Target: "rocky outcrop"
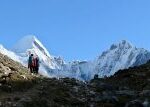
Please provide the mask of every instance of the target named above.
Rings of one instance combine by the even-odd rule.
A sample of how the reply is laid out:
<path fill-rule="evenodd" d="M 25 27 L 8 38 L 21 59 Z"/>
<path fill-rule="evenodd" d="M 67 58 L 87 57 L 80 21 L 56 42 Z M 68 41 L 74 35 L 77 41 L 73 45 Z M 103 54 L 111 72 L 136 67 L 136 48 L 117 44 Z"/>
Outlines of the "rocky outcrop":
<path fill-rule="evenodd" d="M 97 75 L 93 80 L 86 82 L 81 81 L 71 78 L 62 78 L 58 79 L 54 78 L 46 78 L 42 76 L 38 75 L 31 74 L 28 69 L 24 67 L 20 64 L 8 58 L 7 56 L 0 54 L 0 107 L 150 107 L 150 102 L 149 104 L 150 98 L 150 62 L 141 66 L 118 71 L 114 76 L 104 78 L 100 78 L 99 79 Z"/>

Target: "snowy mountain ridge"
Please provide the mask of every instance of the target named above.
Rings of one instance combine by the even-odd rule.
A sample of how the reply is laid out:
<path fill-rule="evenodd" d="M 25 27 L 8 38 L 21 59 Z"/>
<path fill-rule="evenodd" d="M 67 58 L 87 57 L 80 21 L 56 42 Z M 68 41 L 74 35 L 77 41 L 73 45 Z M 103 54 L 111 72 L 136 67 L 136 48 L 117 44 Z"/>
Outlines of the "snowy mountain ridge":
<path fill-rule="evenodd" d="M 93 78 L 95 74 L 97 74 L 101 77 L 114 75 L 113 74 L 116 72 L 121 69 L 125 69 L 131 67 L 140 65 L 146 63 L 150 58 L 150 52 L 146 50 L 141 48 L 137 48 L 130 43 L 124 40 L 116 44 L 111 45 L 110 49 L 104 52 L 94 60 L 92 61 L 74 61 L 70 63 L 65 63 L 65 61 L 60 57 L 56 57 L 51 55 L 41 42 L 34 36 L 30 35 L 31 36 L 26 36 L 23 38 L 18 42 L 16 44 L 13 48 L 12 51 L 10 51 L 6 49 L 2 46 L 0 46 L 0 52 L 19 62 L 20 62 L 24 65 L 27 66 L 27 62 L 29 54 L 32 53 L 39 56 L 40 60 L 40 74 L 50 77 L 58 77 L 56 78 L 64 77 L 68 77 L 75 78 L 81 80 L 89 80 Z"/>
<path fill-rule="evenodd" d="M 19 58 L 19 56 L 18 56 L 13 52 L 9 50 L 7 50 L 7 49 L 3 47 L 4 46 L 0 44 L 0 53 L 1 53 L 8 56 L 12 59 L 16 61 L 21 62 Z"/>
<path fill-rule="evenodd" d="M 45 47 L 43 45 L 35 36 L 30 35 L 28 36 L 23 37 L 20 41 L 17 42 L 19 43 L 15 43 L 17 44 L 13 47 L 12 51 L 14 51 L 16 53 L 23 53 L 31 49 L 39 49 L 42 53 L 43 54 L 49 57 L 51 57 L 49 53 Z"/>
<path fill-rule="evenodd" d="M 141 48 L 137 48 L 128 42 L 124 40 L 122 41 L 121 42 L 117 44 L 113 44 L 110 48 L 110 49 L 102 53 L 101 57 L 100 55 L 99 57 L 96 62 L 97 62 L 95 69 L 96 73 L 98 73 L 102 78 L 104 75 L 108 76 L 112 75 L 117 71 L 121 69 L 125 69 L 131 67 L 140 65 L 146 63 L 150 58 L 150 52 L 146 50 Z"/>
<path fill-rule="evenodd" d="M 31 53 L 35 55 L 39 55 L 38 56 L 40 59 L 41 64 L 40 69 L 41 72 L 40 73 L 46 76 L 50 76 L 49 75 L 48 69 L 49 71 L 55 69 L 61 69 L 59 68 L 61 63 L 64 63 L 62 62 L 57 61 L 61 58 L 57 58 L 53 56 L 51 56 L 47 50 L 43 45 L 35 36 L 31 35 L 30 35 L 28 36 L 23 37 L 20 41 L 19 40 L 13 48 L 12 51 L 16 53 L 20 58 L 21 56 L 21 59 L 24 63 L 25 64 L 27 65 L 27 62 L 29 54 L 31 54 Z"/>

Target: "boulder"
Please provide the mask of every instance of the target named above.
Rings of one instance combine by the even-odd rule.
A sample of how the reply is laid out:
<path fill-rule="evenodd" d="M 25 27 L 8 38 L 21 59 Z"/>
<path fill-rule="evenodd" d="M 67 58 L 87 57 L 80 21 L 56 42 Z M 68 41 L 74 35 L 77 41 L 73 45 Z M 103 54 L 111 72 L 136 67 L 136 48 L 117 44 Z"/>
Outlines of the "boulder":
<path fill-rule="evenodd" d="M 140 100 L 133 100 L 135 101 L 131 101 L 126 104 L 125 107 L 144 107 L 144 106 Z"/>

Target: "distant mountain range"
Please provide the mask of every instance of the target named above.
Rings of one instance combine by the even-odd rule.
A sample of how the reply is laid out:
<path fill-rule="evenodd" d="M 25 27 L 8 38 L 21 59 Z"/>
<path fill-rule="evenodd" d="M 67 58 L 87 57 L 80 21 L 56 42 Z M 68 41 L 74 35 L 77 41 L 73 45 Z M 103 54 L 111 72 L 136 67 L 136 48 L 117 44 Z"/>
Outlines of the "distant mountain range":
<path fill-rule="evenodd" d="M 40 74 L 50 77 L 58 77 L 56 78 L 64 77 L 68 77 L 75 78 L 81 80 L 89 80 L 93 78 L 95 74 L 97 74 L 101 77 L 114 75 L 118 70 L 123 69 L 130 68 L 128 67 L 138 66 L 147 62 L 150 58 L 150 53 L 149 51 L 142 48 L 137 48 L 130 43 L 124 40 L 116 44 L 112 44 L 110 48 L 106 51 L 105 51 L 99 56 L 91 61 L 75 61 L 68 63 L 67 63 L 60 57 L 58 57 L 51 55 L 41 42 L 34 36 L 26 36 L 19 40 L 14 47 L 10 50 L 5 49 L 1 44 L 0 47 L 0 52 L 8 56 L 12 59 L 21 63 L 25 66 L 27 66 L 27 62 L 29 53 L 32 53 L 38 55 L 40 59 Z"/>

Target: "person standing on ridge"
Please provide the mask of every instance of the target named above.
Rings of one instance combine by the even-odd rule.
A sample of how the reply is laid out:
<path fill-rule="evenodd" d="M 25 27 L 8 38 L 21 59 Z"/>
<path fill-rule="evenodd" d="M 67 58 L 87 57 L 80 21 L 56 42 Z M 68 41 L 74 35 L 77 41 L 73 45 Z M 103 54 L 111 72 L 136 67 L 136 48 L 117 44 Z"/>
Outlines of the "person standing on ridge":
<path fill-rule="evenodd" d="M 33 73 L 34 69 L 33 64 L 33 56 L 35 55 L 31 54 L 29 57 L 28 62 L 28 68 L 29 68 L 31 73 Z"/>
<path fill-rule="evenodd" d="M 36 55 L 35 55 L 32 60 L 32 64 L 33 70 L 34 73 L 38 74 L 39 68 L 39 57 Z"/>
<path fill-rule="evenodd" d="M 39 68 L 39 58 L 36 54 L 35 61 L 36 65 L 35 66 L 35 73 L 38 74 Z"/>

